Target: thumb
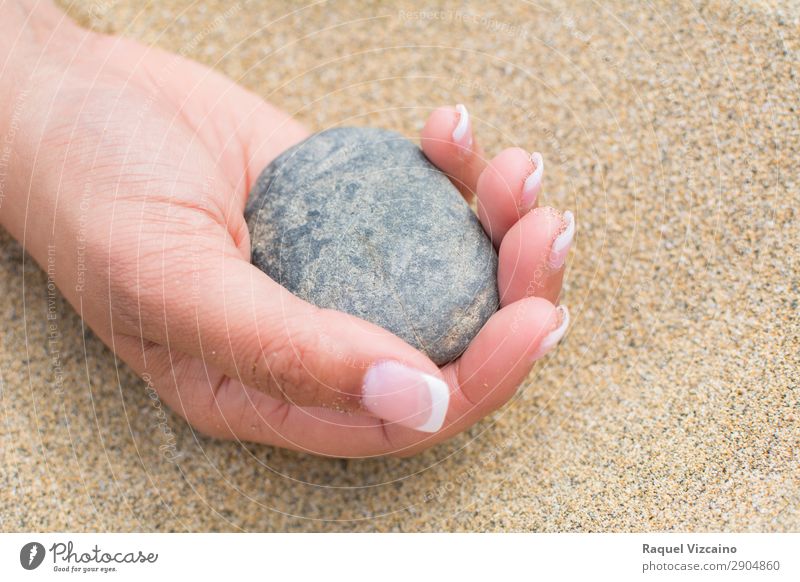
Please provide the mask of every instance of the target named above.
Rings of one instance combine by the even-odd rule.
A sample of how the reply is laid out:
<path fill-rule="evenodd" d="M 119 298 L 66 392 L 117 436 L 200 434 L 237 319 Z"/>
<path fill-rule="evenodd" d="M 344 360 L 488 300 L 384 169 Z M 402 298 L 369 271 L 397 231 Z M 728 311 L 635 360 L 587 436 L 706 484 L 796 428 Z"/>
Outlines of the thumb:
<path fill-rule="evenodd" d="M 261 271 L 240 258 L 228 255 L 205 265 L 199 273 L 194 273 L 197 296 L 188 306 L 181 293 L 163 295 L 182 299 L 165 303 L 163 324 L 152 330 L 157 337 L 151 339 L 195 356 L 219 369 L 229 376 L 272 396 L 300 406 L 323 406 L 344 411 L 364 411 L 390 422 L 428 432 L 436 432 L 444 421 L 449 402 L 449 389 L 436 365 L 427 357 L 393 334 L 375 325 L 345 313 L 316 307 L 292 294 Z"/>

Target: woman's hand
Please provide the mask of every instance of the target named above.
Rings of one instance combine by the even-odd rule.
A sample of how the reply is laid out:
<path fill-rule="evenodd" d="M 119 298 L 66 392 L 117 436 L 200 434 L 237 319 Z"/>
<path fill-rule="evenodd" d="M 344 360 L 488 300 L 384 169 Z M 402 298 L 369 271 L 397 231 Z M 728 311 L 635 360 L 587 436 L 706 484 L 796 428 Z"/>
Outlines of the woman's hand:
<path fill-rule="evenodd" d="M 252 182 L 274 157 L 309 134 L 299 123 L 216 73 L 185 59 L 123 39 L 98 35 L 78 28 L 51 6 L 29 10 L 24 3 L 11 6 L 12 18 L 0 26 L 2 55 L 7 64 L 0 74 L 1 132 L 12 139 L 13 161 L 5 181 L 0 221 L 53 276 L 61 291 L 101 339 L 157 389 L 161 398 L 197 429 L 212 436 L 261 442 L 330 456 L 410 455 L 466 429 L 509 399 L 535 361 L 563 337 L 568 319 L 566 309 L 554 307 L 560 291 L 564 262 L 574 229 L 571 214 L 536 207 L 544 166 L 541 158 L 512 147 L 488 162 L 474 137 L 466 108 L 445 107 L 432 112 L 422 133 L 422 146 L 428 158 L 448 175 L 467 198 L 477 195 L 480 220 L 499 250 L 498 283 L 503 304 L 459 359 L 440 370 L 424 355 L 386 331 L 340 312 L 320 309 L 298 299 L 249 263 L 250 241 L 242 211 Z"/>

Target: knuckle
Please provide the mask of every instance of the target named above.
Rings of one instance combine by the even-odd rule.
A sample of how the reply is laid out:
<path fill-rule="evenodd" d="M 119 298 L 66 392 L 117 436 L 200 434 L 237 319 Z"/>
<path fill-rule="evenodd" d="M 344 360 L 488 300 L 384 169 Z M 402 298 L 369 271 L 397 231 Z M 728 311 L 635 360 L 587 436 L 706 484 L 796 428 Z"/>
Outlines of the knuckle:
<path fill-rule="evenodd" d="M 316 355 L 314 347 L 315 339 L 306 335 L 299 337 L 295 335 L 287 337 L 282 335 L 267 342 L 260 347 L 250 370 L 254 386 L 274 398 L 302 406 L 325 403 L 324 399 L 323 384 L 316 377 L 314 372 Z"/>

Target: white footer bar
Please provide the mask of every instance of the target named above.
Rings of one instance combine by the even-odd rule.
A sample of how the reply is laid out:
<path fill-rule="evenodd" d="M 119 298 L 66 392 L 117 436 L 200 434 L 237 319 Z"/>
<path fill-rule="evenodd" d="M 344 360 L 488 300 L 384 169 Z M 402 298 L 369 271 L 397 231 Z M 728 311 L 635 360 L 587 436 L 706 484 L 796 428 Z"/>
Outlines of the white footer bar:
<path fill-rule="evenodd" d="M 163 581 L 167 576 L 188 575 L 203 580 L 286 580 L 290 579 L 335 581 L 384 580 L 546 580 L 576 579 L 587 580 L 800 580 L 800 534 L 68 534 L 29 534 L 0 534 L 0 580 L 145 580 L 154 576 Z"/>

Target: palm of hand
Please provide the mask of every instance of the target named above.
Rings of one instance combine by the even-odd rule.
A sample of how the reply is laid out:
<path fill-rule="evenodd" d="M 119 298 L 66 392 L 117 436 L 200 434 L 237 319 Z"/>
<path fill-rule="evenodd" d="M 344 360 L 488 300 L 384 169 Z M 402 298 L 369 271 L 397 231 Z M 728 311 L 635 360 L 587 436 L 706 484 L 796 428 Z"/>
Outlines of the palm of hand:
<path fill-rule="evenodd" d="M 304 128 L 228 80 L 192 62 L 121 39 L 102 39 L 108 59 L 101 65 L 92 61 L 73 73 L 83 77 L 76 87 L 91 86 L 85 102 L 70 99 L 55 118 L 69 120 L 90 117 L 74 124 L 84 135 L 72 135 L 73 144 L 85 138 L 95 158 L 91 175 L 82 177 L 94 191 L 90 222 L 100 226 L 95 244 L 109 251 L 91 271 L 109 271 L 108 298 L 97 302 L 102 308 L 98 310 L 84 302 L 84 314 L 96 325 L 108 307 L 112 316 L 95 328 L 116 352 L 158 388 L 162 398 L 200 430 L 225 437 L 236 431 L 227 419 L 242 423 L 250 410 L 260 418 L 251 421 L 260 424 L 284 413 L 288 403 L 246 388 L 200 358 L 169 347 L 168 332 L 153 315 L 169 312 L 169 303 L 184 303 L 189 311 L 200 298 L 195 285 L 203 272 L 215 273 L 224 257 L 249 264 L 249 238 L 242 214 L 253 172 L 305 135 Z M 252 116 L 271 139 L 259 151 L 253 135 Z M 168 291 L 165 276 L 177 283 L 179 288 Z M 163 344 L 146 338 L 164 336 Z M 56 137 L 64 128 L 51 129 Z"/>

